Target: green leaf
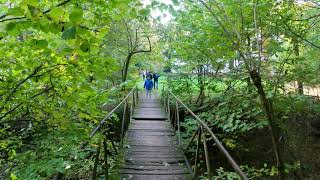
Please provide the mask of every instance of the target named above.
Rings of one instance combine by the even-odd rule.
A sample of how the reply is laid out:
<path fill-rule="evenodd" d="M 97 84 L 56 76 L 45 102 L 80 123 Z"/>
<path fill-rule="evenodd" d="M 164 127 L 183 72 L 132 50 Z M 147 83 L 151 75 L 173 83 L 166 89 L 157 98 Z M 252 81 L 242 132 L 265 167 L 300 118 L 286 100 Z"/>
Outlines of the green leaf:
<path fill-rule="evenodd" d="M 76 27 L 74 26 L 72 26 L 70 27 L 63 32 L 62 37 L 62 38 L 67 40 L 68 39 L 75 39 L 76 35 Z"/>
<path fill-rule="evenodd" d="M 82 42 L 80 46 L 81 51 L 86 52 L 88 52 L 90 49 L 90 43 L 86 40 Z"/>
<path fill-rule="evenodd" d="M 177 6 L 179 5 L 179 1 L 177 0 L 172 0 L 172 3 Z"/>
<path fill-rule="evenodd" d="M 83 12 L 83 11 L 81 7 L 77 7 L 75 8 L 74 8 L 72 12 L 71 12 L 69 16 L 69 20 L 74 23 L 77 23 L 81 21 L 82 20 Z"/>
<path fill-rule="evenodd" d="M 152 1 L 151 6 L 154 7 L 159 5 L 160 3 L 157 1 Z"/>
<path fill-rule="evenodd" d="M 56 23 L 49 23 L 49 28 L 50 32 L 55 34 L 60 33 L 62 26 Z"/>
<path fill-rule="evenodd" d="M 9 159 L 13 159 L 16 155 L 16 151 L 13 149 L 9 151 Z"/>
<path fill-rule="evenodd" d="M 139 14 L 142 16 L 148 16 L 150 14 L 150 10 L 148 9 L 143 9 L 139 11 Z"/>
<path fill-rule="evenodd" d="M 36 43 L 37 47 L 42 48 L 46 48 L 48 46 L 48 42 L 45 40 L 38 40 Z"/>
<path fill-rule="evenodd" d="M 39 9 L 33 6 L 28 4 L 28 9 L 30 13 L 31 16 L 34 17 L 38 16 L 41 12 Z"/>
<path fill-rule="evenodd" d="M 8 11 L 7 15 L 20 16 L 24 15 L 24 10 L 19 7 L 15 7 L 15 8 L 8 9 L 10 10 Z"/>
<path fill-rule="evenodd" d="M 14 30 L 15 26 L 16 28 L 16 24 L 17 23 L 11 22 L 7 24 L 5 29 L 7 30 L 5 31 L 10 31 Z"/>
<path fill-rule="evenodd" d="M 11 180 L 18 180 L 18 177 L 14 174 L 12 172 L 10 176 Z"/>
<path fill-rule="evenodd" d="M 61 18 L 61 16 L 62 18 L 64 13 L 63 9 L 55 7 L 50 11 L 50 15 L 55 21 L 59 21 Z"/>

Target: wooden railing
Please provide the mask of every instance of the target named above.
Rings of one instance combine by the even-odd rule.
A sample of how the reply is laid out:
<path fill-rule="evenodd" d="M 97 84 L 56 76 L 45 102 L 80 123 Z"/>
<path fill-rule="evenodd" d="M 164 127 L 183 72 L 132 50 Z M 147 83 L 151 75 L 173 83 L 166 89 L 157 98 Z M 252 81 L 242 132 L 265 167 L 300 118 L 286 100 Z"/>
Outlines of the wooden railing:
<path fill-rule="evenodd" d="M 206 132 L 210 134 L 215 144 L 222 153 L 227 159 L 230 164 L 239 176 L 244 180 L 248 180 L 247 176 L 243 172 L 238 165 L 234 160 L 226 149 L 205 122 L 204 122 L 195 114 L 178 98 L 170 91 L 168 90 L 164 92 L 163 99 L 164 106 L 166 111 L 168 115 L 168 119 L 171 121 L 174 128 L 177 129 L 178 143 L 181 144 L 180 120 L 179 115 L 179 105 L 186 109 L 190 114 L 198 123 L 198 127 L 191 138 L 191 139 L 187 146 L 184 150 L 185 155 L 186 154 L 190 146 L 196 137 L 199 136 L 197 141 L 195 158 L 193 175 L 195 180 L 198 175 L 198 170 L 199 154 L 199 150 L 201 139 L 203 144 L 206 166 L 207 170 L 208 178 L 211 179 L 212 175 L 209 157 L 208 147 L 207 143 Z M 171 119 L 170 111 L 171 102 L 173 102 L 175 118 Z"/>
<path fill-rule="evenodd" d="M 103 134 L 105 137 L 103 140 L 103 144 L 99 139 L 98 145 L 95 156 L 94 166 L 92 172 L 92 180 L 96 180 L 97 178 L 97 167 L 99 163 L 99 158 L 101 150 L 101 146 L 103 145 L 104 151 L 103 149 L 104 155 L 104 175 L 106 180 L 108 179 L 108 164 L 107 160 L 108 156 L 108 151 L 107 147 L 108 141 L 111 142 L 114 151 L 117 153 L 117 150 L 114 144 L 114 143 L 113 139 L 107 138 L 107 136 L 108 132 L 105 131 L 109 129 L 103 128 L 106 123 L 119 108 L 123 107 L 123 114 L 121 123 L 120 140 L 120 148 L 122 148 L 123 144 L 123 139 L 125 135 L 125 122 L 128 106 L 129 101 L 131 100 L 131 104 L 129 108 L 130 111 L 129 124 L 131 120 L 133 115 L 133 111 L 138 102 L 138 88 L 134 87 L 119 104 L 108 113 L 100 122 L 94 129 L 90 134 L 90 139 L 95 136 L 98 132 Z"/>

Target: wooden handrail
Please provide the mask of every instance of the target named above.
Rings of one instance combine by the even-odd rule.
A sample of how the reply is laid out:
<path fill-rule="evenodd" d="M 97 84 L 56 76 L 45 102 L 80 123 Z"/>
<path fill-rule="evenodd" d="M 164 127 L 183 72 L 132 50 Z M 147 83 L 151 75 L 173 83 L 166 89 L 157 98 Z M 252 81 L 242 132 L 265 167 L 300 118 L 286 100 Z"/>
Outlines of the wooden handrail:
<path fill-rule="evenodd" d="M 203 130 L 203 132 L 201 133 L 205 133 L 204 130 L 208 131 L 215 143 L 219 149 L 227 159 L 230 164 L 240 177 L 244 180 L 248 180 L 248 178 L 243 172 L 240 168 L 239 166 L 234 160 L 229 153 L 215 135 L 205 122 L 204 122 L 195 114 L 177 97 L 169 90 L 168 91 L 169 93 L 175 100 L 177 102 L 183 106 L 196 120 L 198 122 L 199 126 L 197 129 L 197 131 L 192 138 L 192 141 L 198 132 Z M 167 97 L 167 105 L 169 106 L 170 105 L 169 94 Z M 199 140 L 201 135 L 201 134 L 199 134 Z M 206 159 L 208 161 L 209 160 L 207 156 Z M 208 165 L 210 164 L 207 162 L 207 166 Z M 168 107 L 167 108 L 170 110 L 170 108 Z M 207 146 L 206 144 L 205 142 L 205 146 Z M 210 172 L 207 173 L 211 174 Z"/>
<path fill-rule="evenodd" d="M 104 118 L 100 121 L 99 125 L 95 127 L 95 129 L 91 132 L 90 137 L 91 139 L 101 127 L 112 115 L 123 103 L 127 101 L 127 100 L 134 91 L 135 90 L 138 88 L 135 86 L 119 104 L 104 117 L 106 118 Z"/>
<path fill-rule="evenodd" d="M 123 146 L 124 130 L 126 113 L 127 109 L 128 101 L 129 97 L 132 96 L 132 100 L 130 108 L 130 120 L 131 120 L 133 112 L 133 108 L 134 108 L 138 100 L 137 98 L 138 96 L 138 90 L 136 86 L 135 86 L 119 104 L 114 108 L 100 121 L 99 125 L 94 128 L 90 135 L 90 139 L 97 133 L 104 124 L 112 115 L 116 110 L 120 108 L 122 104 L 124 104 L 123 109 L 123 115 L 121 124 L 120 141 L 121 147 Z M 107 163 L 108 155 L 108 146 L 107 141 L 108 141 L 107 137 L 105 137 L 103 142 L 104 156 L 104 169 L 105 179 L 107 180 L 108 178 L 108 161 Z M 95 161 L 93 170 L 92 171 L 92 180 L 96 180 L 97 178 L 97 168 L 99 160 L 99 156 L 101 149 L 101 139 L 99 139 L 99 144 L 96 153 Z M 110 141 L 115 152 L 117 152 L 114 143 L 112 139 L 110 139 Z M 135 96 L 135 92 L 136 90 L 136 94 Z"/>

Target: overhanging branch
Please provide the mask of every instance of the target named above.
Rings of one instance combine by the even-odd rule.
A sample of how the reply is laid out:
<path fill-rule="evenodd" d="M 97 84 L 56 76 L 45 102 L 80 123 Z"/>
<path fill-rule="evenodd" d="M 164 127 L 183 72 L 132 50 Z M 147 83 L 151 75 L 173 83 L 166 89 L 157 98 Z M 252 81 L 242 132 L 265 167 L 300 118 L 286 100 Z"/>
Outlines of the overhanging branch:
<path fill-rule="evenodd" d="M 132 55 L 134 54 L 146 52 L 151 52 L 152 50 L 151 41 L 150 43 L 150 38 L 149 37 L 145 37 L 148 39 L 149 49 L 147 50 L 140 50 L 134 51 L 133 50 Z"/>
<path fill-rule="evenodd" d="M 9 21 L 14 20 L 25 19 L 26 17 L 27 16 L 16 17 L 5 19 L 2 18 L 8 17 L 7 16 L 7 14 L 3 14 L 5 15 L 0 16 L 0 19 L 3 19 L 3 20 L 0 21 L 1 22 Z M 59 7 L 64 5 L 71 1 L 72 0 L 66 0 L 56 5 L 55 7 Z M 46 14 L 48 13 L 53 9 L 50 9 L 43 11 L 42 14 Z"/>

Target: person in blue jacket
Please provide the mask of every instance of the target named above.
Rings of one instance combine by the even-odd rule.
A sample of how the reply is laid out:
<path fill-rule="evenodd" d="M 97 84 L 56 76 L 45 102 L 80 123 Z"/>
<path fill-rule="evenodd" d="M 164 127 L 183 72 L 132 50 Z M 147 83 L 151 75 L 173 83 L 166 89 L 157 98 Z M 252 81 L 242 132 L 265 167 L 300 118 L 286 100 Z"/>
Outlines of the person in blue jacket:
<path fill-rule="evenodd" d="M 150 98 L 151 98 L 151 91 L 153 87 L 153 83 L 150 76 L 147 76 L 147 78 L 144 83 L 144 87 L 146 90 L 146 96 Z"/>

